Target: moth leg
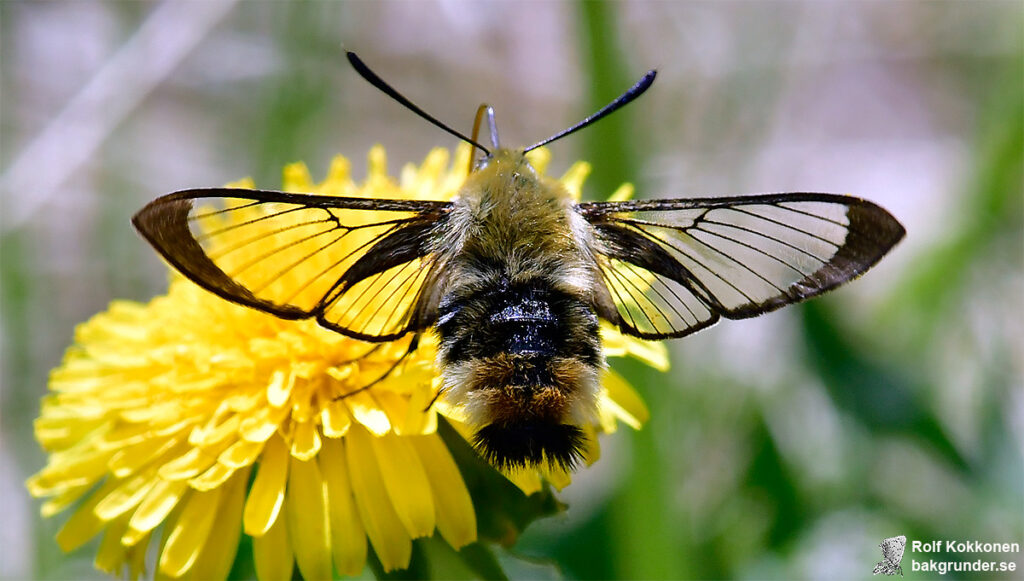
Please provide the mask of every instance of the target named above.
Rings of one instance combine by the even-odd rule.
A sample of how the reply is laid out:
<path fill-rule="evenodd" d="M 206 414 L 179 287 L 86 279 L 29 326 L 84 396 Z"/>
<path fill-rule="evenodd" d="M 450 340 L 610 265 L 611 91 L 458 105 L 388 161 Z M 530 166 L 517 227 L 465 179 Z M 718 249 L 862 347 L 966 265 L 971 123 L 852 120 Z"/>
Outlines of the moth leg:
<path fill-rule="evenodd" d="M 445 391 L 443 388 L 438 390 L 438 391 L 431 400 L 428 404 L 423 410 L 424 413 L 428 412 L 430 409 L 436 402 Z"/>
<path fill-rule="evenodd" d="M 333 401 L 340 400 L 365 391 L 377 384 L 386 378 L 400 366 L 404 363 L 407 358 L 418 348 L 420 334 L 416 333 L 412 338 L 404 354 L 389 367 L 385 373 L 368 384 L 356 389 L 335 397 Z M 373 352 L 378 347 L 376 347 L 369 352 Z"/>
<path fill-rule="evenodd" d="M 381 343 L 377 343 L 370 349 L 366 353 L 356 357 L 343 361 L 333 364 L 336 366 L 340 366 L 354 363 L 358 361 L 367 357 L 375 352 L 384 345 Z"/>

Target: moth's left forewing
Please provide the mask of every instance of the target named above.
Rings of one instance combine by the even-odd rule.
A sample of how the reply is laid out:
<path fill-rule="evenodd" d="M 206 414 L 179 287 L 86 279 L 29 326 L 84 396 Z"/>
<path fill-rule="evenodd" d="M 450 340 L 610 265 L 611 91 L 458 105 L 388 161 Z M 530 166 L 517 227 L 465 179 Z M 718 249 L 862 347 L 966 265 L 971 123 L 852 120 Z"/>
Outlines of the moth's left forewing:
<path fill-rule="evenodd" d="M 717 198 L 595 203 L 581 203 L 577 209 L 593 225 L 598 267 L 616 309 L 604 308 L 603 316 L 627 332 L 646 338 L 679 337 L 713 324 L 719 316 L 734 319 L 755 316 L 825 292 L 864 273 L 905 235 L 902 226 L 887 212 L 873 203 L 852 197 L 811 193 L 797 193 Z"/>

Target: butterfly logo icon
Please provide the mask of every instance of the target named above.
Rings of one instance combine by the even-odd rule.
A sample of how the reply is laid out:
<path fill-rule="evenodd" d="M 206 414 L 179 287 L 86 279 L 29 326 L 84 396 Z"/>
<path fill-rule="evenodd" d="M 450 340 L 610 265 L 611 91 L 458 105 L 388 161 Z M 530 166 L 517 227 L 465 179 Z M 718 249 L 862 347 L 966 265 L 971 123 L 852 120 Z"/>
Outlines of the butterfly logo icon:
<path fill-rule="evenodd" d="M 880 544 L 882 551 L 883 559 L 874 567 L 873 574 L 895 575 L 897 571 L 902 578 L 903 574 L 900 564 L 903 557 L 906 541 L 906 537 L 902 535 L 884 539 Z"/>

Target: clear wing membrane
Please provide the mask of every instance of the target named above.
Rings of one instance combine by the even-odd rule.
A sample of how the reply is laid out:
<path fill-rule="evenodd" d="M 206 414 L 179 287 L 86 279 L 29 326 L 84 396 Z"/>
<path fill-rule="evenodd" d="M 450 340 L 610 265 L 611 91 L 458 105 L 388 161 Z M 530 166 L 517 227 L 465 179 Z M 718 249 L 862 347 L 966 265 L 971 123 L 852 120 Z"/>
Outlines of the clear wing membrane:
<path fill-rule="evenodd" d="M 408 332 L 423 330 L 432 323 L 423 301 L 424 289 L 435 272 L 430 244 L 437 225 L 448 217 L 448 202 L 351 198 L 241 189 L 219 188 L 183 191 L 161 197 L 143 208 L 132 220 L 138 231 L 174 266 L 199 285 L 231 301 L 289 319 L 315 318 L 325 327 L 359 339 L 374 341 L 394 340 Z"/>
<path fill-rule="evenodd" d="M 599 305 L 600 314 L 630 334 L 649 339 L 680 337 L 712 325 L 721 317 L 732 319 L 752 317 L 825 292 L 864 273 L 904 236 L 905 230 L 888 212 L 869 202 L 857 198 L 827 194 L 795 193 L 719 198 L 583 203 L 577 208 L 596 230 L 598 263 L 607 291 Z"/>

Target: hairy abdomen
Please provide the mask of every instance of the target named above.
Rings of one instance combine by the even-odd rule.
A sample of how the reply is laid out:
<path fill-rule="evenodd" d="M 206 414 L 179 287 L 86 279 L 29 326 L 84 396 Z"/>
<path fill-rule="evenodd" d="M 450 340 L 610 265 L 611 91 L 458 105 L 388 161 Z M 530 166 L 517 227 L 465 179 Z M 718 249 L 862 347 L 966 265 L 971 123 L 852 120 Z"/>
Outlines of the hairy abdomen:
<path fill-rule="evenodd" d="M 441 340 L 439 361 L 447 397 L 465 405 L 477 432 L 473 442 L 480 454 L 497 467 L 511 468 L 547 462 L 569 468 L 581 458 L 585 437 L 579 425 L 592 422 L 596 407 L 598 377 L 603 361 L 600 349 L 597 317 L 586 301 L 570 292 L 558 290 L 552 280 L 543 276 L 511 282 L 509 274 L 499 269 L 477 279 L 485 282 L 448 293 L 439 306 L 437 327 Z"/>

